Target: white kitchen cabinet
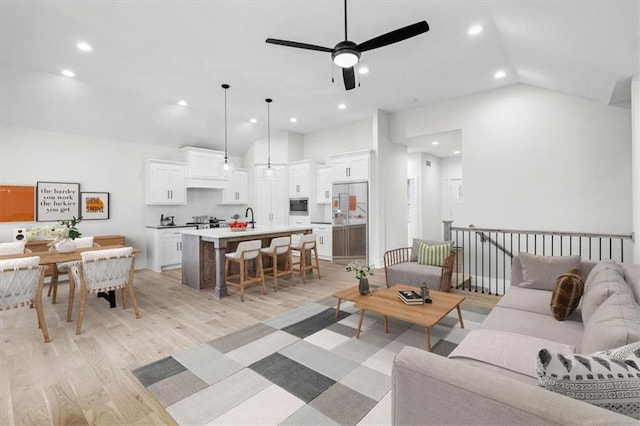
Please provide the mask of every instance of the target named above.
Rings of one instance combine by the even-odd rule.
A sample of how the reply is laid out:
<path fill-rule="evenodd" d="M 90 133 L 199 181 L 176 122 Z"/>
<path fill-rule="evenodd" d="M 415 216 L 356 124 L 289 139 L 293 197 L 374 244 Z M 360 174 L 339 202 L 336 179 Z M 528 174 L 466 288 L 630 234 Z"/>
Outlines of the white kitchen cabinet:
<path fill-rule="evenodd" d="M 332 181 L 331 176 L 331 166 L 319 166 L 317 169 L 317 179 L 316 202 L 319 204 L 330 204 L 331 202 Z"/>
<path fill-rule="evenodd" d="M 186 177 L 186 163 L 158 160 L 145 160 L 145 201 L 147 205 L 183 205 L 187 202 L 185 181 Z"/>
<path fill-rule="evenodd" d="M 248 171 L 245 169 L 235 169 L 233 175 L 229 181 L 229 187 L 222 190 L 222 202 L 219 204 L 234 205 L 243 205 L 248 204 Z"/>
<path fill-rule="evenodd" d="M 265 166 L 256 166 L 256 195 L 255 218 L 257 226 L 283 225 L 287 225 L 288 221 L 288 199 L 286 177 L 286 167 L 271 165 L 275 175 L 270 179 L 264 177 Z"/>
<path fill-rule="evenodd" d="M 300 161 L 292 162 L 288 164 L 288 194 L 289 198 L 308 198 L 311 203 L 315 203 L 317 184 L 317 173 L 318 163 L 310 160 L 304 160 Z"/>
<path fill-rule="evenodd" d="M 313 233 L 317 235 L 317 242 L 318 254 L 319 258 L 326 260 L 332 260 L 332 244 L 333 230 L 331 224 L 314 224 Z"/>
<path fill-rule="evenodd" d="M 191 230 L 195 230 L 197 227 L 175 227 L 171 228 L 147 228 L 147 268 L 160 273 L 164 270 L 173 269 L 181 267 L 182 257 L 182 231 Z"/>
<path fill-rule="evenodd" d="M 364 181 L 369 181 L 369 165 L 370 153 L 363 153 L 343 154 L 336 156 L 332 156 L 331 164 L 332 170 L 332 182 L 339 182 Z"/>
<path fill-rule="evenodd" d="M 221 167 L 224 162 L 224 152 L 194 147 L 184 147 L 180 149 L 183 162 L 187 162 L 186 177 L 186 184 L 187 188 L 227 188 L 230 184 L 229 179 L 222 174 Z"/>

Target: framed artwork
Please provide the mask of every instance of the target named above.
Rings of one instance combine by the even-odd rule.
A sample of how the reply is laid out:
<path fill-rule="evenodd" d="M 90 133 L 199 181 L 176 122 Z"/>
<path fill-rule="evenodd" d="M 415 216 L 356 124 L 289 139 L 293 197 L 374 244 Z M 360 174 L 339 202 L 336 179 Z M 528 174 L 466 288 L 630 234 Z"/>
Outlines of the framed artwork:
<path fill-rule="evenodd" d="M 73 216 L 78 217 L 80 210 L 80 183 L 51 182 L 37 182 L 36 191 L 36 221 L 49 221 L 70 220 Z"/>
<path fill-rule="evenodd" d="M 0 185 L 0 222 L 33 222 L 35 219 L 35 188 L 32 186 L 20 186 Z"/>
<path fill-rule="evenodd" d="M 100 220 L 109 219 L 109 192 L 82 192 L 81 195 L 81 210 L 80 210 L 83 220 Z"/>

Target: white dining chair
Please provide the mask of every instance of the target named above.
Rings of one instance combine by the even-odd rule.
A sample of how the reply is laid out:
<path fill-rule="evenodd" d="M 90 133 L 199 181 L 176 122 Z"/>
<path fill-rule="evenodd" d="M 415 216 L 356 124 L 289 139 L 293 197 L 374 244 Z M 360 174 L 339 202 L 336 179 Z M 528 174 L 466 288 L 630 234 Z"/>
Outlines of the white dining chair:
<path fill-rule="evenodd" d="M 57 265 L 57 274 L 53 276 L 50 282 L 47 294 L 48 297 L 52 296 L 52 302 L 53 304 L 57 303 L 57 289 L 59 281 L 60 275 L 68 274 L 68 268 L 74 262 L 64 262 Z M 100 244 L 94 243 L 94 239 L 93 235 L 88 237 L 83 237 L 77 238 L 73 240 L 75 244 L 77 249 L 90 248 L 99 248 Z"/>
<path fill-rule="evenodd" d="M 45 266 L 39 266 L 40 257 L 36 256 L 0 260 L 0 311 L 6 310 L 19 307 L 35 307 L 37 315 L 38 325 L 41 330 L 44 340 L 47 343 L 51 341 L 43 311 L 42 300 Z"/>
<path fill-rule="evenodd" d="M 91 293 L 107 292 L 113 290 L 122 289 L 122 299 L 123 309 L 126 308 L 126 298 L 127 292 L 131 299 L 136 319 L 141 318 L 134 290 L 133 279 L 135 260 L 131 247 L 89 251 L 81 253 L 82 260 L 75 262 L 69 266 L 69 282 L 70 286 L 67 313 L 67 322 L 71 321 L 76 284 L 80 287 L 80 299 L 76 329 L 76 334 L 80 334 L 86 306 L 87 296 Z"/>
<path fill-rule="evenodd" d="M 18 241 L 16 242 L 0 243 L 0 255 L 21 254 L 30 252 L 30 250 L 26 248 L 26 241 Z"/>

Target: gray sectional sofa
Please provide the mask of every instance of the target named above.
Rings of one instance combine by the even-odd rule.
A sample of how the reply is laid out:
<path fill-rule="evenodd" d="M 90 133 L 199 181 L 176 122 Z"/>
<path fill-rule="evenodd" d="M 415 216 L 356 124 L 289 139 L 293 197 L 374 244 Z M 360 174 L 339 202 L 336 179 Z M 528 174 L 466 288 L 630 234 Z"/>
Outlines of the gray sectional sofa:
<path fill-rule="evenodd" d="M 479 328 L 469 332 L 449 356 L 445 357 L 407 346 L 395 358 L 392 371 L 392 411 L 394 424 L 510 424 L 573 424 L 577 425 L 600 424 L 638 424 L 638 420 L 546 389 L 538 385 L 538 355 L 543 348 L 562 354 L 588 354 L 626 345 L 640 340 L 640 265 L 620 265 L 610 262 L 595 263 L 579 261 L 579 271 L 585 282 L 584 292 L 577 310 L 562 322 L 552 316 L 550 307 L 552 284 L 547 282 L 548 290 L 531 284 L 531 274 L 541 277 L 554 275 L 543 265 L 536 272 L 529 263 L 523 271 L 521 257 L 513 258 L 511 286 Z"/>

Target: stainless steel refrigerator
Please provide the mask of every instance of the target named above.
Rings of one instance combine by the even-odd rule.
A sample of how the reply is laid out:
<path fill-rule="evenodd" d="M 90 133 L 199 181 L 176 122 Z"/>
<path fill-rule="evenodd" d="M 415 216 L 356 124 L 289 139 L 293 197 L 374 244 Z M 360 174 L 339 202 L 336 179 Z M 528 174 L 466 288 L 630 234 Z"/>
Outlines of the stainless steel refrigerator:
<path fill-rule="evenodd" d="M 333 262 L 346 264 L 355 262 L 368 263 L 368 182 L 358 182 L 356 183 L 348 183 L 334 184 L 332 190 L 333 251 Z"/>

